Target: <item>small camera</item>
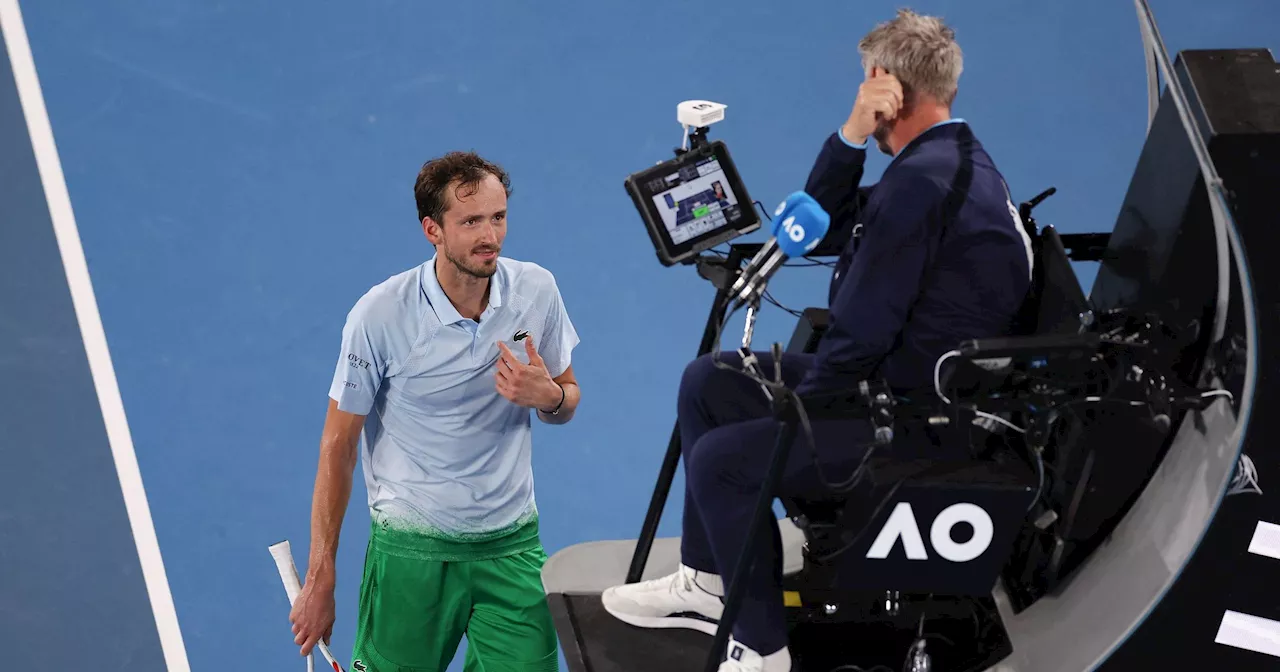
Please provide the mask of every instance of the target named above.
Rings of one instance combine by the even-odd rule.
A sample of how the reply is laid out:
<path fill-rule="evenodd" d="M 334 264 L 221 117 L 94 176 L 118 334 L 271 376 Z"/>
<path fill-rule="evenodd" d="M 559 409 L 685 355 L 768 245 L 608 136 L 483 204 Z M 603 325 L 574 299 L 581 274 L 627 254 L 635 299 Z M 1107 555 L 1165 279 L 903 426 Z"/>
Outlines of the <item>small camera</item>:
<path fill-rule="evenodd" d="M 679 103 L 677 110 L 677 119 L 683 127 L 702 128 L 724 119 L 726 105 L 710 101 L 700 100 L 690 100 Z"/>

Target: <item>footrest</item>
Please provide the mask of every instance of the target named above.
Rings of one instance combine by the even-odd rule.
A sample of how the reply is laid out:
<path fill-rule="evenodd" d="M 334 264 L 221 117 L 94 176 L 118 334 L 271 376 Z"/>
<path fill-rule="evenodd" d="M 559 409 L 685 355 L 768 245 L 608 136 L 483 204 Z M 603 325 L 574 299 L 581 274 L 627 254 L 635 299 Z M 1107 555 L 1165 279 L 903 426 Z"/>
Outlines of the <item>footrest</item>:
<path fill-rule="evenodd" d="M 680 629 L 647 629 L 635 627 L 616 619 L 605 610 L 599 593 L 551 593 L 548 599 L 569 672 L 702 672 L 713 638 L 700 632 Z"/>
<path fill-rule="evenodd" d="M 952 599 L 924 598 L 894 617 L 879 612 L 883 602 L 840 601 L 839 610 L 858 614 L 851 620 L 841 620 L 839 616 L 827 621 L 800 616 L 800 609 L 788 609 L 788 630 L 794 669 L 798 672 L 826 672 L 857 669 L 870 670 L 882 665 L 897 671 L 921 628 L 921 614 L 925 615 L 923 627 L 934 669 L 950 672 L 986 672 L 1013 652 L 993 599 Z M 619 621 L 603 609 L 599 593 L 550 593 L 548 599 L 569 672 L 702 672 L 713 640 L 709 635 L 685 629 L 642 629 Z"/>

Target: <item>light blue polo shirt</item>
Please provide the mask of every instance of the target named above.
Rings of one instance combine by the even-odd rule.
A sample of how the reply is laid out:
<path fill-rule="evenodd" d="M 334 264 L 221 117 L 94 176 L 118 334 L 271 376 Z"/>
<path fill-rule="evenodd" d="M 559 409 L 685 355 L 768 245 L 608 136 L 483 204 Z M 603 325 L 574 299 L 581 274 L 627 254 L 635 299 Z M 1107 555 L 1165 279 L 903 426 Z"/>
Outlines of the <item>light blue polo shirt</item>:
<path fill-rule="evenodd" d="M 551 272 L 536 264 L 499 257 L 496 273 L 491 277 L 489 303 L 478 322 L 461 317 L 437 281 L 434 257 L 422 265 L 396 275 L 368 290 L 348 314 L 330 394 L 341 410 L 366 416 L 362 434 L 361 457 L 373 523 L 453 540 L 482 540 L 503 534 L 537 518 L 531 462 L 531 410 L 514 405 L 496 391 L 497 342 L 503 342 L 525 364 L 525 342 L 513 340 L 517 332 L 528 332 L 553 378 L 570 366 L 572 351 L 579 341 Z"/>

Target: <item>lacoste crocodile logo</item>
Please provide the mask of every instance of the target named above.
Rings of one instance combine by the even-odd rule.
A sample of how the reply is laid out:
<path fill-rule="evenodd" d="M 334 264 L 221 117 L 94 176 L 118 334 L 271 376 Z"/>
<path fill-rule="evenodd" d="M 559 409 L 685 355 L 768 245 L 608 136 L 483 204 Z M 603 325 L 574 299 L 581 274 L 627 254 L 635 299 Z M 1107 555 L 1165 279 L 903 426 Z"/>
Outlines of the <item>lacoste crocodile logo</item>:
<path fill-rule="evenodd" d="M 517 342 L 523 340 L 529 336 L 528 332 L 523 330 L 519 330 L 521 331 L 517 331 L 513 337 L 513 340 Z"/>

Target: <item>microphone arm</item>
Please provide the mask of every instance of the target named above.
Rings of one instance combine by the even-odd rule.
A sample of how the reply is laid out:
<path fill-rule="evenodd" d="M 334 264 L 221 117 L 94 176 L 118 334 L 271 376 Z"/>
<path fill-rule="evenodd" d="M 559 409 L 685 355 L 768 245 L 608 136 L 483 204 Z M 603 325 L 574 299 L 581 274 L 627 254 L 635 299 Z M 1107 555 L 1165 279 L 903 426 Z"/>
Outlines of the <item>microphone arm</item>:
<path fill-rule="evenodd" d="M 741 347 L 745 350 L 750 350 L 751 343 L 753 335 L 755 323 L 758 316 L 759 306 L 759 299 L 757 296 L 750 304 L 747 309 L 745 320 L 744 330 Z"/>
<path fill-rule="evenodd" d="M 761 267 L 778 249 L 776 237 L 771 237 L 756 253 L 741 270 L 729 292 L 731 297 L 740 294 L 751 279 L 757 275 Z"/>
<path fill-rule="evenodd" d="M 758 382 L 771 402 L 775 401 L 772 387 L 782 387 L 780 359 L 781 355 L 781 344 L 774 344 L 772 351 L 775 358 L 774 378 L 770 379 L 760 372 L 757 359 L 750 346 L 761 298 L 770 279 L 789 257 L 800 257 L 812 251 L 828 232 L 830 217 L 813 198 L 803 192 L 795 192 L 778 209 L 772 237 L 742 272 L 728 294 L 734 298 L 733 312 L 745 305 L 748 309 L 740 352 L 744 371 Z"/>
<path fill-rule="evenodd" d="M 763 292 L 769 280 L 785 262 L 788 258 L 787 254 L 780 249 L 776 249 L 761 265 L 759 271 L 748 276 L 745 271 L 740 279 L 744 278 L 741 289 L 737 291 L 733 307 L 734 311 L 745 305 L 754 304 L 758 306 L 759 299 Z"/>
<path fill-rule="evenodd" d="M 750 347 L 756 320 L 758 316 L 760 301 L 759 294 L 753 296 L 748 304 L 740 352 L 744 370 L 755 377 L 766 397 L 772 402 L 774 398 L 771 390 L 764 382 L 765 378 L 758 365 L 759 360 Z M 779 372 L 778 377 L 780 382 L 780 361 L 775 361 L 775 372 Z"/>

